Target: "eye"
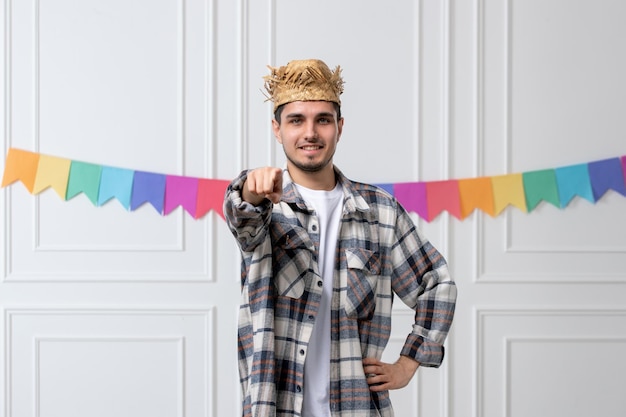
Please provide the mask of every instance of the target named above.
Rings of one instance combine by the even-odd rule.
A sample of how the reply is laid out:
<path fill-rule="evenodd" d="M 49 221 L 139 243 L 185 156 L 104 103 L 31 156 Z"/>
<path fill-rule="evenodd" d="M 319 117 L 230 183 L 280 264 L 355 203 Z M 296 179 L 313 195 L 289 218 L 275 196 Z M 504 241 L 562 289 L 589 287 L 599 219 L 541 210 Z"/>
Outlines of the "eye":
<path fill-rule="evenodd" d="M 289 123 L 292 124 L 297 125 L 301 124 L 302 120 L 298 118 L 293 118 L 289 120 Z"/>
<path fill-rule="evenodd" d="M 319 119 L 319 123 L 323 124 L 327 124 L 332 122 L 331 121 L 330 118 L 324 117 L 323 117 Z"/>

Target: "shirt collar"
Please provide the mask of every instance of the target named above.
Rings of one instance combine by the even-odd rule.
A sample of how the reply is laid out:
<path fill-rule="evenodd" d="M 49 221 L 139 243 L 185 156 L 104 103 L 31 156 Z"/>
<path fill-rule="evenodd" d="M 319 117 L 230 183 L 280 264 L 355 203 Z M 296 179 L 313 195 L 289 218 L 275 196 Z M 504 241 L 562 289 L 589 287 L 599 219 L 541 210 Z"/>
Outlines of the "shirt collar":
<path fill-rule="evenodd" d="M 341 184 L 344 196 L 344 211 L 348 213 L 352 213 L 356 211 L 369 211 L 369 206 L 363 197 L 359 193 L 358 185 L 346 178 L 338 168 L 334 165 L 334 169 L 337 181 Z M 281 201 L 291 204 L 295 204 L 300 209 L 306 211 L 311 211 L 298 191 L 287 169 L 283 168 L 283 195 Z"/>

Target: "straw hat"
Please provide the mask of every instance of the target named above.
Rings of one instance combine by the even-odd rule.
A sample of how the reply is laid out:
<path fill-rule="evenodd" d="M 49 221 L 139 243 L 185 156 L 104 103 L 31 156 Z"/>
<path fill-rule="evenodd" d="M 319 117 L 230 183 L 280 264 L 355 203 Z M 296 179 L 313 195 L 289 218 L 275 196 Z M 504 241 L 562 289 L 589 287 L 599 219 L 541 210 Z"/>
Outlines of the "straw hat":
<path fill-rule="evenodd" d="M 263 77 L 267 100 L 274 102 L 274 112 L 280 105 L 295 101 L 327 101 L 334 102 L 340 105 L 340 96 L 343 91 L 343 81 L 341 77 L 341 70 L 338 65 L 332 72 L 323 61 L 316 59 L 290 61 L 286 66 L 276 67 L 268 66 L 271 73 Z"/>

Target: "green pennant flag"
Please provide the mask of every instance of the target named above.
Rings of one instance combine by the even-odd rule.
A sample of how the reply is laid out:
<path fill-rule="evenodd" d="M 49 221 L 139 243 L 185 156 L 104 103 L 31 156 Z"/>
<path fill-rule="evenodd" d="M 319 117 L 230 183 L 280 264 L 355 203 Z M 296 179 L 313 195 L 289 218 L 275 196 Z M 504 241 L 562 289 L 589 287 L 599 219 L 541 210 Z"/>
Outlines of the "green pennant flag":
<path fill-rule="evenodd" d="M 100 182 L 102 166 L 78 161 L 72 161 L 70 168 L 70 172 L 68 180 L 68 184 L 66 194 L 66 200 L 70 199 L 76 195 L 82 192 L 89 198 L 94 205 L 98 206 L 98 197 Z"/>
<path fill-rule="evenodd" d="M 542 200 L 546 201 L 552 204 L 557 208 L 561 207 L 557 185 L 556 177 L 554 169 L 547 169 L 522 173 L 528 212 L 532 211 Z"/>

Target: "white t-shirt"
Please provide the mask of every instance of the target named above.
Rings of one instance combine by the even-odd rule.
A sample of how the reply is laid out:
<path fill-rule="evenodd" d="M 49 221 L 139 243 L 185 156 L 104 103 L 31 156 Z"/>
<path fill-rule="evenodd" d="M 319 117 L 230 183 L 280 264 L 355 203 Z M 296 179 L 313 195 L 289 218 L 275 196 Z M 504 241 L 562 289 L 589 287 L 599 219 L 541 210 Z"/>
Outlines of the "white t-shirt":
<path fill-rule="evenodd" d="M 311 335 L 304 367 L 303 407 L 302 412 L 302 417 L 330 417 L 329 392 L 330 370 L 330 307 L 333 288 L 333 283 L 335 260 L 335 253 L 338 237 L 340 220 L 343 208 L 343 193 L 339 182 L 332 191 L 314 190 L 296 185 L 297 189 L 305 200 L 314 208 L 319 222 L 320 244 L 318 259 L 319 270 L 323 281 L 323 292 L 317 319 Z"/>

